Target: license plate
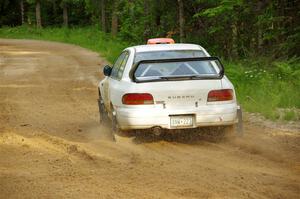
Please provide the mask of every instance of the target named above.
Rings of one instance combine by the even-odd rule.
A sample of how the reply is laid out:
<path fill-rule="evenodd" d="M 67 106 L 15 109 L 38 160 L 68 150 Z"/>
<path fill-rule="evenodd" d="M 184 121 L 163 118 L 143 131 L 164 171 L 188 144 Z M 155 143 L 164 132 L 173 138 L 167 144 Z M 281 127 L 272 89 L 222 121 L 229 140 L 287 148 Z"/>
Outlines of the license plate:
<path fill-rule="evenodd" d="M 171 127 L 189 127 L 193 126 L 193 116 L 171 116 L 170 119 L 170 123 Z"/>

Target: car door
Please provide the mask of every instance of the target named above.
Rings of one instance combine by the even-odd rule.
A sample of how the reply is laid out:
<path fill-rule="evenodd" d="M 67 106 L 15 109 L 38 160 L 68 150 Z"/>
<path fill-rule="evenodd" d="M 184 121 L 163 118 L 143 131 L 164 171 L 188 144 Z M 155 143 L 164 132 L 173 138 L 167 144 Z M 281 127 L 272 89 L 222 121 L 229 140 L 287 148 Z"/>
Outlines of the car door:
<path fill-rule="evenodd" d="M 106 87 L 107 91 L 107 98 L 105 104 L 106 108 L 110 113 L 112 110 L 111 104 L 112 100 L 112 93 L 118 92 L 118 84 L 120 84 L 125 66 L 128 59 L 129 53 L 128 51 L 125 51 L 121 53 L 121 54 L 117 59 L 113 66 L 111 74 L 109 78 L 108 79 Z"/>

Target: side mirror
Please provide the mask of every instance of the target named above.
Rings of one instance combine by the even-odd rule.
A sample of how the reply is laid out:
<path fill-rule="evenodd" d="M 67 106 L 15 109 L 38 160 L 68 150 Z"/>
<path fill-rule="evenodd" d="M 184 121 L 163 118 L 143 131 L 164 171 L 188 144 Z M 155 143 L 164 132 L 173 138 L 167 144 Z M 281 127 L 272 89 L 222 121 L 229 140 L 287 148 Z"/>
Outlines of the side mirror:
<path fill-rule="evenodd" d="M 112 71 L 112 67 L 109 66 L 109 65 L 106 65 L 105 67 L 104 65 L 103 72 L 105 76 L 110 76 Z"/>

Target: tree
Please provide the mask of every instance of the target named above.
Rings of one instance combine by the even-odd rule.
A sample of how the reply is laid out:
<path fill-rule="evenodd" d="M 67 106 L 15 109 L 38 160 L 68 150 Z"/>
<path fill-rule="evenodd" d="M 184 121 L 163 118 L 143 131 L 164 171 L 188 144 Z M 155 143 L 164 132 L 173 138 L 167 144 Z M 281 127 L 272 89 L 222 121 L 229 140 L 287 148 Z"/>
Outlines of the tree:
<path fill-rule="evenodd" d="M 24 1 L 22 0 L 20 0 L 20 4 L 21 18 L 21 22 L 23 26 L 24 23 Z"/>
<path fill-rule="evenodd" d="M 112 36 L 116 36 L 118 32 L 118 0 L 114 0 L 113 4 L 112 19 L 111 32 Z"/>
<path fill-rule="evenodd" d="M 150 12 L 150 4 L 149 0 L 144 0 L 144 19 L 145 17 L 144 24 L 144 39 L 146 42 L 148 38 L 149 40 L 150 34 L 150 27 L 151 29 L 150 24 L 151 26 L 149 18 Z"/>
<path fill-rule="evenodd" d="M 178 0 L 178 5 L 179 17 L 179 21 L 180 37 L 180 41 L 181 43 L 184 42 L 185 38 L 185 34 L 184 30 L 185 26 L 184 11 L 184 9 L 183 0 Z"/>
<path fill-rule="evenodd" d="M 105 32 L 106 32 L 106 15 L 105 11 L 106 13 L 105 4 L 106 4 L 105 0 L 101 0 L 101 5 L 100 3 L 101 11 L 101 23 L 102 31 Z"/>
<path fill-rule="evenodd" d="M 299 23 L 300 19 L 300 5 L 297 0 L 267 0 L 255 1 L 233 0 L 123 0 L 0 0 L 0 26 L 13 26 L 22 25 L 26 19 L 30 25 L 30 21 L 36 21 L 36 27 L 49 26 L 58 26 L 62 24 L 66 27 L 70 25 L 81 26 L 100 24 L 101 30 L 104 32 L 110 31 L 113 36 L 117 36 L 126 41 L 136 44 L 140 43 L 151 37 L 164 37 L 169 36 L 177 40 L 200 44 L 206 47 L 213 54 L 230 58 L 239 58 L 260 55 L 274 57 L 274 58 L 300 56 L 300 27 Z"/>
<path fill-rule="evenodd" d="M 36 0 L 36 22 L 37 28 L 41 28 L 42 27 L 41 12 L 41 4 L 40 0 Z"/>
<path fill-rule="evenodd" d="M 102 0 L 85 0 L 85 9 L 86 13 L 91 14 L 91 19 L 93 24 L 95 24 L 99 23 L 102 31 L 105 32 L 106 32 L 107 30 L 106 21 L 107 23 L 106 8 L 107 10 L 106 3 L 112 2 L 111 1 Z M 108 9 L 112 9 L 110 6 L 110 4 L 108 4 Z M 81 0 L 77 0 L 75 1 L 79 1 Z"/>
<path fill-rule="evenodd" d="M 64 0 L 62 1 L 63 13 L 63 25 L 66 27 L 68 27 L 68 0 Z"/>

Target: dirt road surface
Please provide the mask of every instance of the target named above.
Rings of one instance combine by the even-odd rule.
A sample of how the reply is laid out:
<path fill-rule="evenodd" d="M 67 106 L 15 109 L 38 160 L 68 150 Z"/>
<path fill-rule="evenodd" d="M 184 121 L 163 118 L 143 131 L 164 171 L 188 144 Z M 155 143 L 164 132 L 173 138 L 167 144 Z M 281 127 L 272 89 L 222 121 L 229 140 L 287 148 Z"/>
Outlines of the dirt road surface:
<path fill-rule="evenodd" d="M 115 144 L 108 139 L 108 129 L 100 126 L 97 105 L 97 81 L 101 78 L 100 67 L 106 63 L 98 54 L 76 46 L 51 42 L 12 40 L 0 40 L 0 198 L 231 198 L 266 198 L 279 199 L 284 198 L 293 199 L 300 198 L 300 129 L 291 132 L 245 123 L 245 138 L 232 138 L 214 139 L 210 136 L 173 136 L 152 140 L 142 138 L 138 140 L 119 137 Z"/>

